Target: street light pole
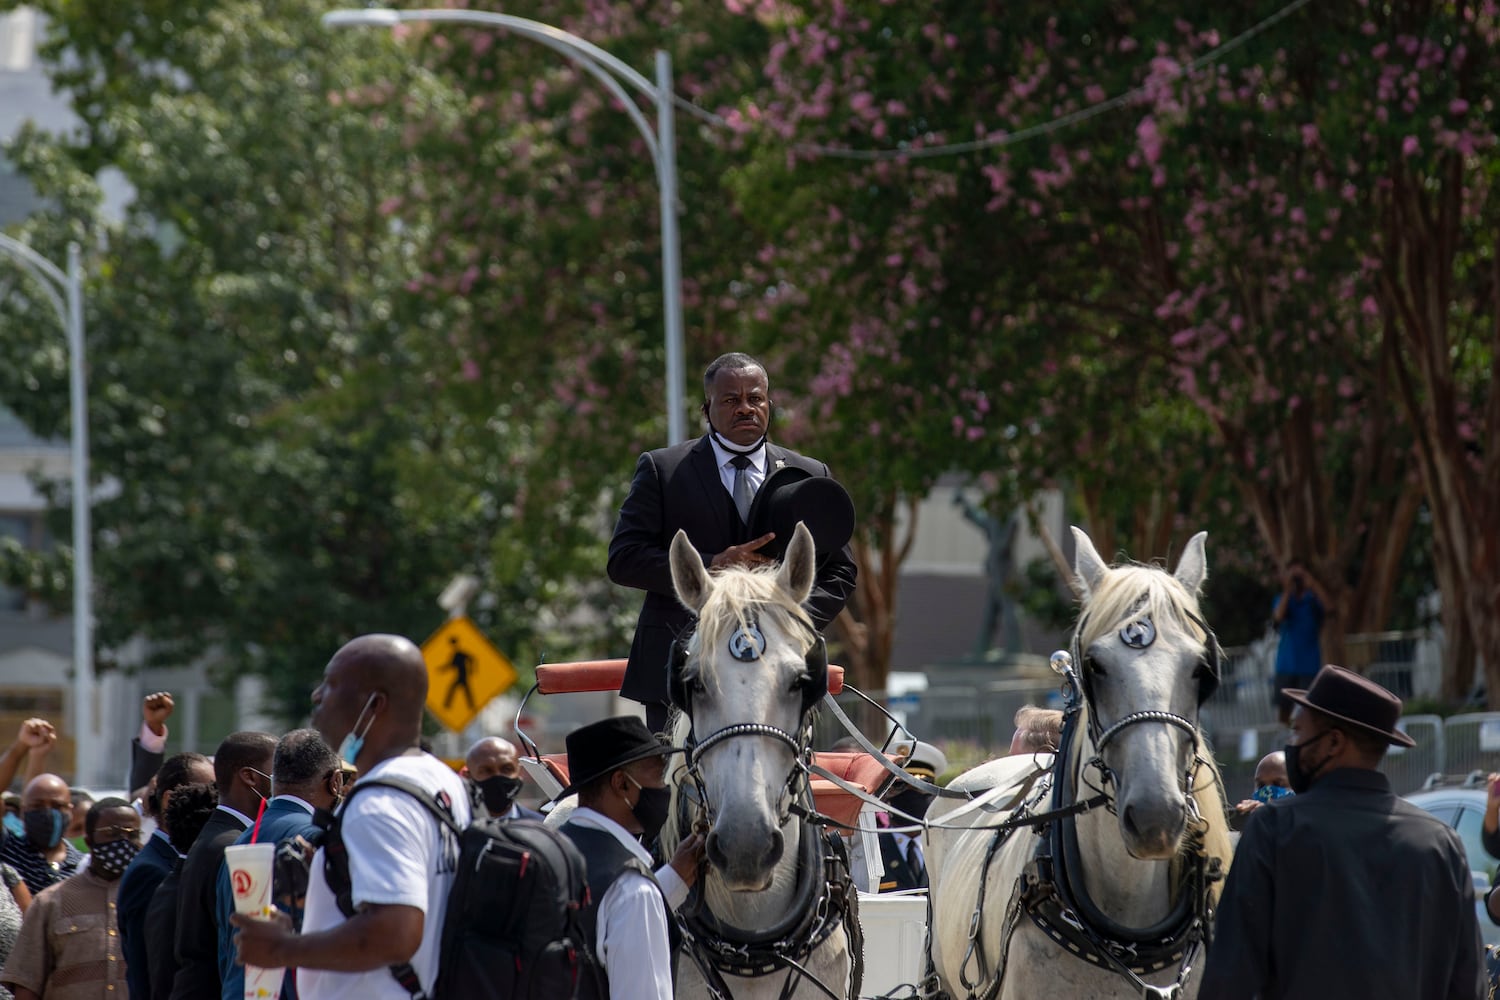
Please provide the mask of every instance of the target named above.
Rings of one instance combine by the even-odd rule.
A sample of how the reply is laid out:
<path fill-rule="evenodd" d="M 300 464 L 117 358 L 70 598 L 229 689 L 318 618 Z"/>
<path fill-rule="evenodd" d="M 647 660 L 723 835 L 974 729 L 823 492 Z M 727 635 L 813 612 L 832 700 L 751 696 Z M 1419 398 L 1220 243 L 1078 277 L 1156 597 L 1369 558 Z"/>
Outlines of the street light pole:
<path fill-rule="evenodd" d="M 70 441 L 73 543 L 73 628 L 74 668 L 71 717 L 75 748 L 75 785 L 96 784 L 96 731 L 94 705 L 95 684 L 92 639 L 91 496 L 88 471 L 88 441 L 81 250 L 76 242 L 69 244 L 66 273 L 24 243 L 0 233 L 0 252 L 16 261 L 38 283 L 56 311 L 65 331 L 69 355 L 71 428 Z"/>
<path fill-rule="evenodd" d="M 663 51 L 656 52 L 655 84 L 616 57 L 584 39 L 553 26 L 525 18 L 485 11 L 458 9 L 397 10 L 385 8 L 335 10 L 322 16 L 324 26 L 394 26 L 403 22 L 437 22 L 466 23 L 501 29 L 543 44 L 595 77 L 622 105 L 643 136 L 655 168 L 660 195 L 668 444 L 678 443 L 686 438 L 684 391 L 683 325 L 681 303 L 681 267 L 677 212 L 677 173 L 675 153 L 674 93 L 670 55 Z M 658 114 L 655 131 L 626 91 L 626 85 L 653 101 Z"/>

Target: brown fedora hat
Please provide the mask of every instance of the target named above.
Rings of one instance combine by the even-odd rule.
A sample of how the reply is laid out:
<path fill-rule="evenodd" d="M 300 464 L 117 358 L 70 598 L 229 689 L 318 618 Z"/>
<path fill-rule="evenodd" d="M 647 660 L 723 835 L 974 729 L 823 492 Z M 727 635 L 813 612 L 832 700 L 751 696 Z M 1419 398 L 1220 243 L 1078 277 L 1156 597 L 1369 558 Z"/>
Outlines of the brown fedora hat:
<path fill-rule="evenodd" d="M 1323 667 L 1307 690 L 1286 689 L 1284 695 L 1294 702 L 1344 723 L 1353 725 L 1384 738 L 1391 744 L 1409 747 L 1416 746 L 1415 740 L 1395 727 L 1404 709 L 1400 698 L 1382 686 L 1344 667 L 1330 664 Z"/>

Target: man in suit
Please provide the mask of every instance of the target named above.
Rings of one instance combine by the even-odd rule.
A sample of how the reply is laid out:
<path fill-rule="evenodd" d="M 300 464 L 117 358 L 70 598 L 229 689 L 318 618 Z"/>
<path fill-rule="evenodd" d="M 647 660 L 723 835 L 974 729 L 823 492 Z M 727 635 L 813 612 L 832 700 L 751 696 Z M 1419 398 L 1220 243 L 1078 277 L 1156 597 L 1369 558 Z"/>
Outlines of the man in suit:
<path fill-rule="evenodd" d="M 175 955 L 178 965 L 171 994 L 172 1000 L 204 1000 L 221 994 L 218 960 L 217 909 L 217 877 L 225 849 L 252 825 L 262 800 L 272 794 L 270 777 L 277 740 L 268 733 L 247 731 L 230 734 L 219 746 L 214 757 L 215 782 L 218 794 L 217 808 L 193 844 L 183 864 L 178 889 L 175 940 Z"/>
<path fill-rule="evenodd" d="M 210 784 L 214 781 L 213 764 L 202 754 L 185 752 L 168 759 L 156 774 L 157 783 L 153 813 L 157 818 L 157 828 L 122 876 L 116 901 L 118 922 L 127 969 L 127 982 L 132 998 L 151 997 L 146 940 L 146 912 L 157 889 L 182 857 L 172 845 L 165 806 L 180 787 L 190 784 Z"/>
<path fill-rule="evenodd" d="M 668 716 L 666 668 L 671 643 L 692 619 L 675 597 L 669 566 L 669 545 L 679 528 L 685 531 L 709 569 L 770 563 L 791 539 L 769 532 L 751 537 L 751 507 L 765 479 L 788 467 L 814 477 L 830 477 L 827 465 L 770 443 L 766 438 L 772 409 L 765 367 L 747 354 L 733 353 L 719 357 L 705 370 L 703 411 L 710 429 L 702 438 L 645 453 L 639 457 L 629 494 L 622 505 L 608 552 L 608 575 L 614 583 L 646 591 L 621 691 L 622 695 L 645 704 L 648 727 L 663 732 Z M 837 549 L 819 552 L 815 587 L 805 606 L 820 631 L 841 611 L 854 589 L 857 572 L 843 538 Z"/>
<path fill-rule="evenodd" d="M 275 749 L 272 774 L 273 797 L 269 802 L 260 823 L 257 842 L 280 845 L 301 837 L 311 843 L 321 832 L 314 819 L 319 813 L 330 814 L 342 793 L 341 761 L 319 732 L 313 729 L 297 729 L 282 737 Z M 235 961 L 235 929 L 228 920 L 235 907 L 227 863 L 220 863 L 217 882 L 218 960 L 223 1000 L 242 1000 L 245 988 L 245 968 Z M 296 907 L 288 912 L 295 928 L 301 928 L 302 908 Z M 293 976 L 284 980 L 283 996 L 294 997 Z M 250 844 L 254 829 L 243 832 L 235 843 Z"/>
<path fill-rule="evenodd" d="M 471 793 L 471 802 L 476 817 L 487 815 L 507 819 L 528 819 L 540 821 L 545 818 L 540 812 L 521 806 L 516 799 L 524 785 L 517 749 L 511 742 L 499 737 L 484 737 L 474 743 L 467 753 L 464 767 L 459 771 Z"/>

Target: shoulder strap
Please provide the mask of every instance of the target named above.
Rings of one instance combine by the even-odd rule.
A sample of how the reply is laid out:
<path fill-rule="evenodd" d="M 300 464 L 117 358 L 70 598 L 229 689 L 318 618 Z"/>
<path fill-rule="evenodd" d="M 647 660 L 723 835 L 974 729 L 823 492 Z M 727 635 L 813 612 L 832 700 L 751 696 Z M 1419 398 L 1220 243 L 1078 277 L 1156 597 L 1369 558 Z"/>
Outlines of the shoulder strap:
<path fill-rule="evenodd" d="M 440 808 L 434 793 L 414 783 L 398 777 L 379 777 L 357 781 L 347 794 L 334 822 L 330 827 L 324 845 L 325 858 L 324 862 L 325 878 L 340 910 L 346 918 L 352 918 L 357 911 L 352 902 L 352 881 L 349 873 L 347 852 L 341 832 L 342 822 L 354 797 L 363 790 L 374 787 L 386 787 L 401 791 L 421 804 L 438 822 L 440 832 L 444 827 L 458 838 L 463 832 L 453 817 Z M 429 996 L 421 985 L 419 976 L 409 962 L 388 966 L 392 975 L 414 1000 L 429 1000 Z"/>

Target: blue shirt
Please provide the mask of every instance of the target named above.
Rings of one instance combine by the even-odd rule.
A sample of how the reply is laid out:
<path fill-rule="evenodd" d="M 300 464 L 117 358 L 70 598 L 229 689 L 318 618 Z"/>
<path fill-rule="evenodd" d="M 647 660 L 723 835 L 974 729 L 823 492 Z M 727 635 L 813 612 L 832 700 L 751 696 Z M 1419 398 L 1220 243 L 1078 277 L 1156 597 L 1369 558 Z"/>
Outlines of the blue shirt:
<path fill-rule="evenodd" d="M 244 966 L 236 962 L 234 938 L 238 931 L 229 923 L 229 917 L 235 910 L 226 862 L 220 864 L 217 887 L 218 959 L 223 1000 L 244 1000 Z M 313 806 L 294 796 L 282 795 L 270 800 L 261 819 L 259 836 L 260 842 L 273 842 L 279 845 L 300 835 L 307 836 L 317 829 L 313 822 Z M 283 997 L 294 996 L 294 975 L 288 974 L 283 981 Z M 254 830 L 253 826 L 239 837 L 236 844 L 249 844 Z M 301 912 L 288 914 L 300 930 Z"/>
<path fill-rule="evenodd" d="M 1325 614 L 1324 607 L 1312 590 L 1306 589 L 1299 595 L 1293 595 L 1288 603 L 1285 615 L 1278 627 L 1279 636 L 1275 668 L 1276 675 L 1312 678 L 1322 667 L 1320 633 Z M 1284 595 L 1278 595 L 1273 605 L 1273 613 L 1279 606 Z"/>

